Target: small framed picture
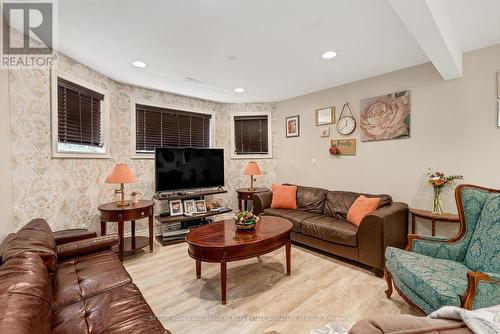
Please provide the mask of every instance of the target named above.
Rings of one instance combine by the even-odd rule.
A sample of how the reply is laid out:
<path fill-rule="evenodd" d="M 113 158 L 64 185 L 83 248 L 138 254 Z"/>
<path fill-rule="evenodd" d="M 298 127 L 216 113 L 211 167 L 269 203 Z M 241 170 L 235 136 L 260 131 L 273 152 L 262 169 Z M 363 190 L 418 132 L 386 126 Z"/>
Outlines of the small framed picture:
<path fill-rule="evenodd" d="M 286 120 L 286 138 L 297 137 L 299 137 L 300 133 L 300 121 L 299 114 L 295 116 L 287 117 Z"/>
<path fill-rule="evenodd" d="M 187 200 L 185 201 L 184 202 L 184 213 L 188 214 L 195 213 L 196 213 L 195 200 Z"/>
<path fill-rule="evenodd" d="M 315 112 L 315 125 L 318 126 L 331 124 L 335 124 L 335 106 L 331 106 L 333 107 L 321 108 L 323 109 L 317 109 Z"/>
<path fill-rule="evenodd" d="M 320 130 L 320 137 L 322 138 L 329 137 L 330 135 L 330 127 L 321 127 Z"/>
<path fill-rule="evenodd" d="M 170 200 L 169 203 L 170 215 L 173 216 L 181 215 L 183 214 L 183 210 L 182 201 L 180 200 Z"/>
<path fill-rule="evenodd" d="M 196 213 L 203 213 L 207 212 L 205 200 L 197 200 L 195 201 Z"/>

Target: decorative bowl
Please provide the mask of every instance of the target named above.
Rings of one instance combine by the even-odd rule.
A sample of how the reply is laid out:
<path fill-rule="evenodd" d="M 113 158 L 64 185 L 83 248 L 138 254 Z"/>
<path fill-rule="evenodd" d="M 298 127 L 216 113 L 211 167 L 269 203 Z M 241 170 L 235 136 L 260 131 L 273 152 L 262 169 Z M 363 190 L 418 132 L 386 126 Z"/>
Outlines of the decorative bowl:
<path fill-rule="evenodd" d="M 237 230 L 252 230 L 254 229 L 256 225 L 255 221 L 250 222 L 252 223 L 246 222 L 248 223 L 242 223 L 238 221 L 236 221 L 236 226 Z"/>

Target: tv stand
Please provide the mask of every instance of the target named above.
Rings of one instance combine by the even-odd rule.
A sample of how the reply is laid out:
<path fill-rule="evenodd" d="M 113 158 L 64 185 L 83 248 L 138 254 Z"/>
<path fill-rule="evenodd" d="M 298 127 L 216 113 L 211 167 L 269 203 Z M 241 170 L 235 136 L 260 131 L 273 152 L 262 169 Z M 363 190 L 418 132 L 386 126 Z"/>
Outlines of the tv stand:
<path fill-rule="evenodd" d="M 156 240 L 163 246 L 175 243 L 183 242 L 185 240 L 185 236 L 190 230 L 190 229 L 207 223 L 206 218 L 222 214 L 231 212 L 232 210 L 228 208 L 224 210 L 214 211 L 208 211 L 204 213 L 195 214 L 189 215 L 191 216 L 181 215 L 173 216 L 161 214 L 155 216 L 155 219 L 163 225 L 169 225 L 181 223 L 181 227 L 180 230 L 167 240 L 164 239 L 162 234 L 156 236 Z M 208 195 L 215 195 L 225 193 L 228 191 L 221 188 L 219 189 L 205 190 L 199 191 L 187 192 L 180 195 L 178 191 L 171 194 L 159 196 L 159 194 L 155 194 L 154 198 L 161 201 L 164 200 L 171 201 L 169 200 L 202 199 Z"/>

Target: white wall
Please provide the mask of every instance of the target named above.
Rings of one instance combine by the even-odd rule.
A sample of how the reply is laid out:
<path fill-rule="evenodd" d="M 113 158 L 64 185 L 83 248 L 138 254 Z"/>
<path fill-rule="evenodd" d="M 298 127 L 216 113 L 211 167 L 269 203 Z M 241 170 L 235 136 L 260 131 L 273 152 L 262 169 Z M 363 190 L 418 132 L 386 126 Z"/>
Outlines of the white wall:
<path fill-rule="evenodd" d="M 0 203 L 2 203 L 0 207 L 0 241 L 9 233 L 13 232 L 12 201 L 12 178 L 10 164 L 11 158 L 10 135 L 9 100 L 9 95 L 8 74 L 8 70 L 0 70 L 0 151 L 1 155 L 0 164 Z"/>
<path fill-rule="evenodd" d="M 412 207 L 430 209 L 433 189 L 426 183 L 426 174 L 428 167 L 452 174 L 463 174 L 466 182 L 500 189 L 500 155 L 499 150 L 500 130 L 497 126 L 496 72 L 500 69 L 500 45 L 472 52 L 464 55 L 464 78 L 444 82 L 430 63 L 402 70 L 287 100 L 278 103 L 279 124 L 277 138 L 279 151 L 277 172 L 279 182 L 290 182 L 339 190 L 350 190 L 372 193 L 387 193 L 393 196 L 394 200 L 406 202 Z M 362 99 L 398 91 L 406 89 L 411 90 L 411 137 L 407 139 L 373 142 L 361 142 L 359 124 L 355 132 L 346 138 L 357 138 L 357 156 L 330 157 L 328 151 L 330 140 L 334 138 L 343 138 L 332 124 L 330 138 L 319 138 L 319 127 L 313 126 L 314 109 L 333 105 L 337 106 L 337 117 L 343 104 L 347 101 L 351 104 L 355 116 L 359 121 L 359 106 Z M 285 139 L 285 116 L 300 115 L 300 137 Z M 445 211 L 456 212 L 452 187 L 444 193 Z M 317 158 L 317 166 L 313 167 L 310 161 Z M 444 227 L 443 232 L 450 230 Z"/>

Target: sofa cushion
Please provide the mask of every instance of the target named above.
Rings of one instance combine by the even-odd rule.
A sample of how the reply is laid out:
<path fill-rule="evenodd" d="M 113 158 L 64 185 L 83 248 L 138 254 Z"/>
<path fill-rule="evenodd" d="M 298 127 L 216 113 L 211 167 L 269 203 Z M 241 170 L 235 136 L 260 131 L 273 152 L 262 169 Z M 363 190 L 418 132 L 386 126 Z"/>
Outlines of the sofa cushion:
<path fill-rule="evenodd" d="M 1 252 L 2 262 L 6 261 L 10 258 L 24 252 L 38 253 L 43 260 L 49 272 L 55 272 L 57 265 L 57 258 L 55 252 L 55 241 L 50 227 L 44 219 L 37 218 L 32 220 L 21 228 L 17 233 L 9 235 L 4 241 L 0 247 Z"/>
<path fill-rule="evenodd" d="M 301 225 L 303 220 L 308 218 L 317 217 L 321 216 L 321 215 L 309 212 L 297 210 L 277 209 L 268 208 L 264 210 L 263 215 L 276 216 L 281 217 L 287 219 L 291 221 L 293 225 L 292 231 L 299 233 L 301 230 Z"/>
<path fill-rule="evenodd" d="M 51 310 L 50 306 L 51 296 L 51 290 L 48 271 L 42 259 L 36 254 L 26 252 L 9 258 L 0 268 L 0 333 L 14 333 L 18 334 L 45 333 L 50 333 L 51 329 Z"/>
<path fill-rule="evenodd" d="M 59 263 L 54 288 L 54 293 L 53 308 L 57 309 L 62 307 L 96 295 L 111 289 L 132 282 L 131 278 L 115 254 L 111 251 L 104 251 L 66 260 Z"/>
<path fill-rule="evenodd" d="M 500 273 L 500 194 L 490 194 L 483 207 L 475 228 L 466 254 L 464 264 L 474 271 L 494 273 Z"/>
<path fill-rule="evenodd" d="M 353 203 L 360 195 L 364 195 L 365 197 L 372 198 L 376 197 L 380 198 L 380 202 L 378 208 L 388 205 L 392 204 L 392 200 L 391 196 L 383 194 L 378 195 L 368 194 L 364 194 L 352 192 L 342 191 L 329 191 L 327 194 L 323 212 L 326 215 L 343 219 L 346 219 L 349 209 Z"/>
<path fill-rule="evenodd" d="M 399 249 L 398 248 L 388 247 L 385 252 L 386 262 L 386 266 L 389 271 L 417 295 L 435 309 L 439 308 L 446 305 L 456 306 L 460 306 L 461 298 L 465 291 L 467 286 L 467 282 L 466 273 L 471 270 L 460 262 L 435 258 L 420 254 Z"/>
<path fill-rule="evenodd" d="M 299 210 L 301 210 L 319 214 L 322 214 L 326 197 L 328 190 L 314 187 L 297 186 L 297 205 Z"/>
<path fill-rule="evenodd" d="M 78 302 L 59 309 L 54 312 L 53 321 L 53 334 L 80 333 L 84 334 L 101 333 L 132 333 L 143 334 L 168 333 L 161 324 L 155 317 L 151 309 L 144 299 L 138 288 L 134 284 L 130 283 L 107 291 L 103 293 Z"/>
<path fill-rule="evenodd" d="M 301 233 L 327 241 L 355 247 L 357 246 L 357 235 L 358 227 L 344 220 L 328 216 L 323 215 L 316 217 L 308 218 L 303 221 L 301 225 Z"/>
<path fill-rule="evenodd" d="M 294 210 L 297 209 L 297 199 L 296 201 L 297 187 L 295 186 L 282 185 L 276 184 L 272 184 L 272 191 L 273 195 L 272 197 L 271 208 L 280 209 L 290 209 Z"/>

